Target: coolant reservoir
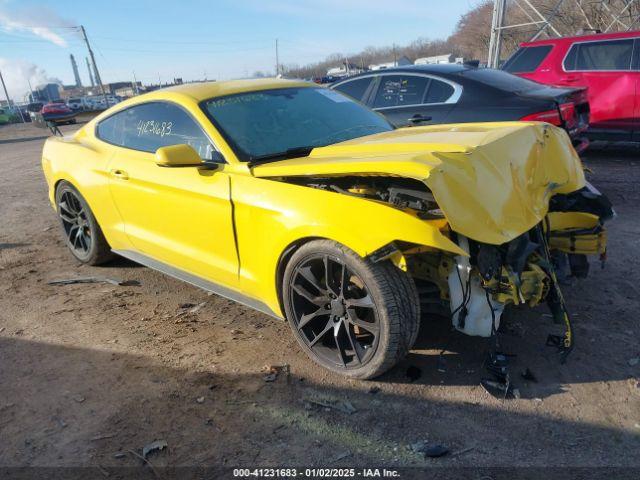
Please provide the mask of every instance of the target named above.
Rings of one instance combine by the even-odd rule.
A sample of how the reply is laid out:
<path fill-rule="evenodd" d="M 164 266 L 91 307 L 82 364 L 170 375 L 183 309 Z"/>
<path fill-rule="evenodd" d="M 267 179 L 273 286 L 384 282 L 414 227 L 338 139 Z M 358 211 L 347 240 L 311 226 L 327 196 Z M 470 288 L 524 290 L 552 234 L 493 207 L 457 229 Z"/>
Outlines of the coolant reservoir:
<path fill-rule="evenodd" d="M 452 321 L 454 328 L 468 335 L 486 337 L 491 336 L 491 325 L 493 321 L 496 332 L 500 323 L 500 318 L 505 305 L 496 301 L 489 294 L 488 298 L 485 291 L 481 286 L 481 278 L 477 273 L 471 274 L 471 267 L 468 256 L 457 256 L 448 278 L 448 282 L 450 294 L 450 303 L 452 315 Z M 464 251 L 469 252 L 468 239 L 458 234 L 458 244 Z M 463 302 L 466 307 L 466 317 L 463 313 Z"/>

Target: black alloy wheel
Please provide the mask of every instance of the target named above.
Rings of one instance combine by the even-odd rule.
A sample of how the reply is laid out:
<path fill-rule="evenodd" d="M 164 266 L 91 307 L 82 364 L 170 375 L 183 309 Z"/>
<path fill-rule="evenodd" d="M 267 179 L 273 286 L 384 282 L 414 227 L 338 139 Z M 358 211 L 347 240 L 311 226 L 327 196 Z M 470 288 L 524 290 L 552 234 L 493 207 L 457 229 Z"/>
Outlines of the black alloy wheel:
<path fill-rule="evenodd" d="M 71 190 L 66 190 L 62 194 L 58 202 L 58 212 L 66 237 L 68 247 L 76 254 L 83 257 L 88 255 L 92 244 L 92 235 L 91 226 L 84 208 L 77 195 Z"/>
<path fill-rule="evenodd" d="M 329 240 L 313 240 L 304 244 L 293 253 L 286 266 L 282 280 L 283 304 L 286 317 L 297 341 L 310 358 L 323 367 L 351 378 L 367 379 L 376 377 L 393 367 L 408 352 L 416 338 L 419 325 L 419 298 L 412 278 L 389 261 L 374 262 L 362 257 L 339 243 Z"/>
<path fill-rule="evenodd" d="M 296 267 L 290 291 L 290 301 L 293 306 L 295 325 L 309 349 L 317 356 L 325 361 L 347 369 L 361 366 L 367 363 L 377 348 L 380 329 L 380 324 L 375 305 L 367 288 L 362 279 L 349 270 L 343 261 L 327 254 L 318 254 L 310 257 Z"/>
<path fill-rule="evenodd" d="M 75 258 L 80 261 L 92 265 L 98 265 L 113 259 L 113 254 L 94 215 L 86 201 L 74 186 L 63 180 L 57 187 L 55 196 L 57 211 L 65 238 L 65 243 Z"/>

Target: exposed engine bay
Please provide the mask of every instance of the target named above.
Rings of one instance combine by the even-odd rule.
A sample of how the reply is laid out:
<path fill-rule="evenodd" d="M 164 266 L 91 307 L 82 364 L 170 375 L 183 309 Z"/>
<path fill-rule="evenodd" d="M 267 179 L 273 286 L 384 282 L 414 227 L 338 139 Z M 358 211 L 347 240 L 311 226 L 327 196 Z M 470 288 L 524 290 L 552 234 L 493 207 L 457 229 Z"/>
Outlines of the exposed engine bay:
<path fill-rule="evenodd" d="M 432 194 L 421 181 L 401 177 L 367 176 L 342 176 L 321 178 L 309 177 L 290 177 L 283 180 L 288 182 L 320 189 L 389 203 L 395 207 L 412 211 L 420 218 L 427 219 L 433 219 L 444 218 L 444 214 L 439 208 Z"/>
<path fill-rule="evenodd" d="M 402 254 L 406 262 L 406 268 L 418 284 L 419 290 L 426 293 L 426 306 L 432 305 L 439 300 L 448 306 L 452 324 L 455 329 L 470 336 L 494 337 L 500 325 L 501 315 L 507 305 L 527 304 L 532 307 L 544 302 L 548 304 L 555 322 L 564 326 L 564 335 L 550 335 L 548 343 L 559 348 L 564 360 L 573 347 L 573 335 L 570 321 L 559 283 L 570 277 L 585 277 L 589 269 L 588 255 L 598 255 L 603 263 L 606 255 L 606 233 L 603 222 L 615 216 L 609 200 L 588 183 L 584 188 L 570 194 L 559 194 L 552 197 L 549 203 L 549 210 L 543 222 L 514 239 L 501 245 L 495 245 L 479 242 L 452 231 L 435 199 L 424 183 L 412 178 L 368 176 L 310 177 L 288 177 L 280 180 L 297 184 L 388 203 L 424 220 L 442 222 L 441 228 L 468 256 L 454 255 L 432 249 L 395 243 L 370 256 L 377 261 Z"/>

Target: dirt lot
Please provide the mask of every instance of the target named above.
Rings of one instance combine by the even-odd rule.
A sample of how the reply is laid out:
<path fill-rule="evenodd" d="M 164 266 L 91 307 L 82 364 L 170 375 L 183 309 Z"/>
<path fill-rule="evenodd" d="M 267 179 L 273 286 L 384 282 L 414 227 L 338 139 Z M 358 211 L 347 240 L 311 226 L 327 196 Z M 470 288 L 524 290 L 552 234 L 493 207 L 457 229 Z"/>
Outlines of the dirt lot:
<path fill-rule="evenodd" d="M 446 373 L 438 373 L 435 362 L 450 332 L 445 321 L 426 318 L 416 347 L 402 364 L 375 382 L 349 381 L 319 369 L 299 350 L 286 324 L 121 259 L 103 268 L 78 265 L 63 245 L 56 216 L 48 204 L 39 162 L 45 134 L 28 125 L 0 128 L 0 466 L 100 466 L 106 474 L 115 466 L 139 466 L 141 461 L 130 453 L 157 439 L 167 440 L 168 448 L 149 457 L 155 466 L 197 465 L 266 466 L 371 466 L 631 466 L 640 467 L 640 364 L 640 321 L 640 255 L 640 150 L 636 147 L 593 150 L 584 162 L 594 171 L 589 178 L 614 201 L 619 217 L 610 223 L 609 261 L 603 271 L 593 262 L 591 276 L 564 289 L 575 319 L 577 349 L 564 367 L 544 342 L 554 328 L 545 308 L 511 313 L 503 338 L 506 350 L 518 354 L 511 365 L 523 398 L 503 401 L 489 396 L 479 385 L 486 342 L 455 334 L 446 351 Z M 139 287 L 98 284 L 50 286 L 47 281 L 78 276 L 102 276 L 139 282 Z M 448 446 L 454 455 L 427 460 L 408 446 L 421 440 Z M 275 382 L 264 382 L 264 366 L 290 364 L 291 377 L 281 374 Z M 314 405 L 313 401 L 349 401 L 357 411 L 351 414 Z M 405 375 L 409 366 L 419 367 L 422 376 L 413 382 Z M 527 366 L 537 376 L 537 383 L 518 378 Z M 185 312 L 184 304 L 198 305 L 206 302 L 196 313 Z"/>

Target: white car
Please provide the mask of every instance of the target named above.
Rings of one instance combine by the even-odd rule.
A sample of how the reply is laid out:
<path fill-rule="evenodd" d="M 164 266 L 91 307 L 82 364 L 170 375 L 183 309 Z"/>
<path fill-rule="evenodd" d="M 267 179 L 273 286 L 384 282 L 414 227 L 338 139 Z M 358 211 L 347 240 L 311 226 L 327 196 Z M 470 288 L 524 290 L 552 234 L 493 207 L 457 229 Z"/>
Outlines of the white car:
<path fill-rule="evenodd" d="M 81 98 L 70 98 L 67 102 L 67 106 L 74 111 L 80 111 L 84 110 L 83 102 Z"/>

